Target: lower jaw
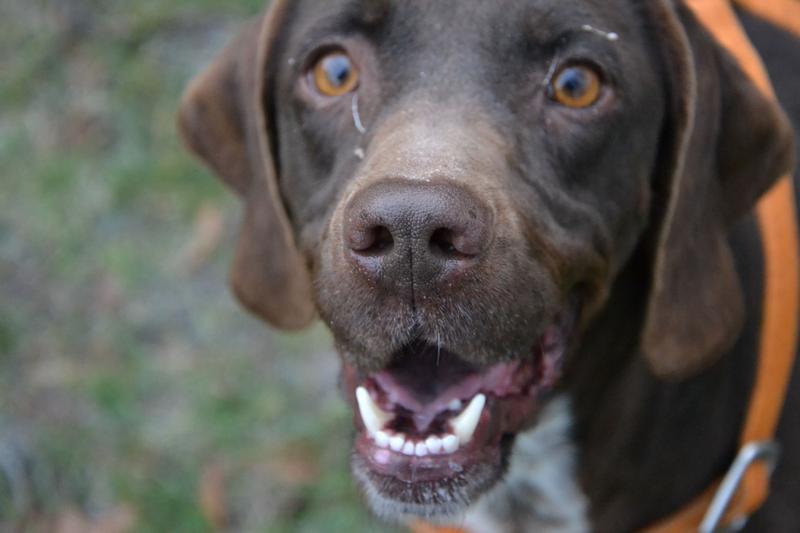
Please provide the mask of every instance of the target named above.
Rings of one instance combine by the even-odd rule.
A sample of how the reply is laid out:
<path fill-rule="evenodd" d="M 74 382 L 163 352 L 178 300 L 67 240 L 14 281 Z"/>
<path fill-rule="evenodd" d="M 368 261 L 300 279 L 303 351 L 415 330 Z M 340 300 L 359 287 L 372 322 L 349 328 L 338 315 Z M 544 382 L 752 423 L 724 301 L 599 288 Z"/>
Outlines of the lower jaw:
<path fill-rule="evenodd" d="M 479 454 L 467 460 L 455 456 L 451 458 L 454 463 L 443 468 L 426 469 L 420 466 L 416 473 L 418 477 L 414 478 L 414 468 L 410 467 L 411 479 L 404 479 L 392 474 L 384 473 L 368 460 L 360 449 L 358 439 L 352 461 L 352 469 L 372 510 L 381 518 L 391 521 L 400 521 L 420 518 L 437 522 L 445 522 L 459 517 L 482 495 L 498 482 L 505 470 L 513 438 L 507 434 L 496 443 L 482 447 Z M 450 469 L 446 474 L 442 469 Z"/>
<path fill-rule="evenodd" d="M 396 480 L 398 484 L 413 484 L 423 482 L 437 482 L 464 477 L 475 465 L 497 463 L 502 435 L 480 443 L 474 442 L 467 447 L 446 455 L 429 455 L 425 457 L 408 456 L 375 446 L 374 441 L 362 432 L 355 440 L 355 455 L 360 458 L 371 473 L 384 478 Z M 479 431 L 475 439 L 484 437 Z"/>

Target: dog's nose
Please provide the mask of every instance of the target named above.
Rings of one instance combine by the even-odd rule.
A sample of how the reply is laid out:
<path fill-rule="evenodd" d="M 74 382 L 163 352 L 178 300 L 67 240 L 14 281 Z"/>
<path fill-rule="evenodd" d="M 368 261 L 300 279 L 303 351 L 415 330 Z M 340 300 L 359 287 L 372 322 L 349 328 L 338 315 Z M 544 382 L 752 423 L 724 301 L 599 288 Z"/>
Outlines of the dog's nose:
<path fill-rule="evenodd" d="M 345 253 L 363 275 L 387 289 L 410 289 L 420 291 L 434 289 L 467 273 L 478 261 L 489 245 L 492 235 L 492 214 L 487 205 L 462 186 L 451 183 L 434 183 L 403 180 L 386 180 L 368 186 L 353 197 L 345 211 L 344 228 Z"/>

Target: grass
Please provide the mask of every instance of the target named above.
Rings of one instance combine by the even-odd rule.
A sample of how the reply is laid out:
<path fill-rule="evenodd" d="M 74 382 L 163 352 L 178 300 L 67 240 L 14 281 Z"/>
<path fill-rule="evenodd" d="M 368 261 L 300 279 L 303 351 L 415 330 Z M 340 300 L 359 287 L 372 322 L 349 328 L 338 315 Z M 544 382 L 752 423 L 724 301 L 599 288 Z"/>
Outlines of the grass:
<path fill-rule="evenodd" d="M 350 413 L 336 392 L 337 364 L 326 332 L 319 327 L 301 336 L 282 336 L 242 313 L 224 284 L 240 210 L 237 200 L 184 152 L 173 128 L 177 101 L 184 84 L 232 35 L 238 24 L 261 9 L 262 0 L 142 0 L 134 3 L 117 0 L 8 1 L 0 5 L 0 367 L 0 530 L 53 531 L 69 511 L 96 525 L 125 511 L 136 517 L 127 530 L 141 532 L 262 531 L 266 532 L 391 531 L 367 516 L 348 471 Z M 199 254 L 191 243 L 211 239 Z M 209 510 L 208 498 L 223 515 Z"/>

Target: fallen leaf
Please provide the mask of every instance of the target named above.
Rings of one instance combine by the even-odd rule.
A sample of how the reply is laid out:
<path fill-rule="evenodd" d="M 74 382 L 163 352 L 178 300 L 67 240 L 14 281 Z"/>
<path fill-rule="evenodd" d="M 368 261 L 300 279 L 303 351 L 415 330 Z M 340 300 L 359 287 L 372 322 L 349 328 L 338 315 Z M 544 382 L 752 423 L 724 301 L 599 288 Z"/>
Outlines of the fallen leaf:
<path fill-rule="evenodd" d="M 193 232 L 188 243 L 178 254 L 177 264 L 179 269 L 191 273 L 195 272 L 208 263 L 215 250 L 219 247 L 224 231 L 224 217 L 222 212 L 218 207 L 206 204 L 199 209 L 194 222 Z"/>
<path fill-rule="evenodd" d="M 226 501 L 227 493 L 225 468 L 221 462 L 215 462 L 205 468 L 201 476 L 198 491 L 198 496 L 199 504 L 202 514 L 215 530 L 221 531 L 224 530 L 228 523 L 229 514 Z"/>

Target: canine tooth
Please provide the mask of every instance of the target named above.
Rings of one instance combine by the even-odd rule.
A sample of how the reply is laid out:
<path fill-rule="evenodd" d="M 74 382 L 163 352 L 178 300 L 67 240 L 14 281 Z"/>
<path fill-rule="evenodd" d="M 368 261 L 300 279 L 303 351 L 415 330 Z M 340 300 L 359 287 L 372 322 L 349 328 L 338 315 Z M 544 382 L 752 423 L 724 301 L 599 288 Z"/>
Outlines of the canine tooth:
<path fill-rule="evenodd" d="M 442 448 L 442 439 L 436 436 L 431 436 L 426 439 L 425 443 L 429 452 L 432 454 L 437 454 L 441 452 Z"/>
<path fill-rule="evenodd" d="M 415 447 L 415 455 L 419 457 L 424 457 L 428 455 L 429 451 L 427 446 L 425 442 L 418 442 Z"/>
<path fill-rule="evenodd" d="M 363 387 L 356 388 L 356 397 L 362 419 L 367 430 L 370 435 L 374 435 L 383 428 L 388 421 L 392 419 L 392 415 L 386 413 L 379 408 L 372 399 L 368 391 Z"/>
<path fill-rule="evenodd" d="M 415 446 L 413 442 L 409 441 L 407 441 L 403 447 L 402 452 L 405 455 L 411 456 L 415 454 Z"/>
<path fill-rule="evenodd" d="M 451 421 L 451 426 L 458 439 L 460 444 L 466 444 L 470 442 L 473 436 L 480 419 L 480 417 L 486 402 L 486 397 L 482 394 L 477 394 L 463 412 Z"/>
<path fill-rule="evenodd" d="M 452 411 L 459 411 L 463 407 L 463 403 L 460 399 L 455 399 L 448 405 L 448 409 Z"/>
<path fill-rule="evenodd" d="M 375 434 L 375 442 L 378 447 L 383 448 L 388 448 L 389 446 L 391 437 L 384 431 L 377 431 Z"/>
<path fill-rule="evenodd" d="M 405 436 L 402 434 L 396 434 L 390 438 L 389 445 L 392 450 L 396 452 L 401 452 L 405 444 Z"/>
<path fill-rule="evenodd" d="M 454 435 L 446 435 L 442 440 L 442 444 L 444 452 L 448 454 L 453 453 L 458 450 L 459 446 L 459 439 Z"/>

